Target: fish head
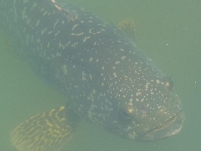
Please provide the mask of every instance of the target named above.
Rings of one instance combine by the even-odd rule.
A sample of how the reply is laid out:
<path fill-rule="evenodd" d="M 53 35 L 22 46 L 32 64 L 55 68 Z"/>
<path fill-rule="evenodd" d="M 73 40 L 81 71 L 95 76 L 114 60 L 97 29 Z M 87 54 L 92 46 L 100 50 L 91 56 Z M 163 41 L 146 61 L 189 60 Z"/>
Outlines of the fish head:
<path fill-rule="evenodd" d="M 119 107 L 119 111 L 118 116 L 116 122 L 115 120 L 117 126 L 111 129 L 114 133 L 131 140 L 144 141 L 151 141 L 155 140 L 169 137 L 174 135 L 178 133 L 181 129 L 183 125 L 185 118 L 182 105 L 180 100 L 174 89 L 174 84 L 171 78 L 167 76 L 148 58 L 143 54 L 141 54 L 137 57 L 142 59 L 140 60 L 131 62 L 124 70 L 123 74 L 118 74 L 120 76 L 116 85 L 115 85 L 117 92 Z"/>

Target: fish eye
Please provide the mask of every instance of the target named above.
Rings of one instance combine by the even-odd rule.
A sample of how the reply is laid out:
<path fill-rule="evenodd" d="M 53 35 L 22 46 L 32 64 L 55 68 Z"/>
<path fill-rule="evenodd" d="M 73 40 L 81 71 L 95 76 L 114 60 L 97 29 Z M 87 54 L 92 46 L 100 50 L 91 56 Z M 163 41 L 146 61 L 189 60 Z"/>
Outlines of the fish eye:
<path fill-rule="evenodd" d="M 127 112 L 121 109 L 119 112 L 121 120 L 123 117 L 124 120 L 128 120 L 132 118 L 131 117 L 130 113 Z"/>
<path fill-rule="evenodd" d="M 170 77 L 165 77 L 164 82 L 165 80 L 165 86 L 166 86 L 168 90 L 173 90 L 174 88 L 174 83 Z"/>

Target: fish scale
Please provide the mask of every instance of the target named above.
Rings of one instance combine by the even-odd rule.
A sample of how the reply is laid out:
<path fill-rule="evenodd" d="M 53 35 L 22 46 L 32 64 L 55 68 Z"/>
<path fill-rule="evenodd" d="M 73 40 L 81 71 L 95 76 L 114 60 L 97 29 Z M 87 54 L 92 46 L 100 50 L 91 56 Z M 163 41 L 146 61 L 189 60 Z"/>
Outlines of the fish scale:
<path fill-rule="evenodd" d="M 38 75 L 43 78 L 45 82 L 52 85 L 65 95 L 68 103 L 64 106 L 36 116 L 17 126 L 12 133 L 12 142 L 14 146 L 20 150 L 51 150 L 51 148 L 59 151 L 69 140 L 80 118 L 85 119 L 97 125 L 100 125 L 116 135 L 130 140 L 143 141 L 151 141 L 171 136 L 177 134 L 181 129 L 183 125 L 184 119 L 181 102 L 174 90 L 174 86 L 171 78 L 167 76 L 137 47 L 134 39 L 119 27 L 115 27 L 107 23 L 95 15 L 68 2 L 64 4 L 51 0 L 9 0 L 5 1 L 1 0 L 1 18 L 5 20 L 6 27 L 2 27 L 11 38 L 16 54 L 24 58 Z M 38 137 L 44 129 L 49 129 L 43 132 L 45 137 Z M 53 136 L 48 138 L 47 136 Z"/>

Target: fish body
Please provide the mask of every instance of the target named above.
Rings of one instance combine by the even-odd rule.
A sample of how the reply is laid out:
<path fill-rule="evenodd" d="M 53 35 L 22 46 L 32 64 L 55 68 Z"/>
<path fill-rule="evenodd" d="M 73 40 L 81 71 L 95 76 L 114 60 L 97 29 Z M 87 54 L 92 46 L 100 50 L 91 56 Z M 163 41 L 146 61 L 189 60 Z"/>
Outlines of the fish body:
<path fill-rule="evenodd" d="M 69 110 L 65 114 L 71 121 L 75 120 L 77 124 L 77 117 L 85 119 L 95 124 L 100 125 L 109 131 L 119 136 L 130 140 L 145 141 L 150 141 L 167 137 L 177 134 L 181 130 L 184 120 L 184 115 L 180 100 L 174 90 L 174 86 L 171 78 L 165 75 L 136 45 L 135 41 L 117 27 L 112 26 L 95 15 L 80 8 L 68 2 L 64 4 L 59 3 L 54 0 L 1 0 L 1 16 L 5 21 L 7 34 L 11 36 L 12 42 L 16 45 L 15 49 L 16 53 L 24 58 L 36 72 L 41 77 L 48 83 L 54 86 L 65 95 L 68 102 L 66 106 Z"/>

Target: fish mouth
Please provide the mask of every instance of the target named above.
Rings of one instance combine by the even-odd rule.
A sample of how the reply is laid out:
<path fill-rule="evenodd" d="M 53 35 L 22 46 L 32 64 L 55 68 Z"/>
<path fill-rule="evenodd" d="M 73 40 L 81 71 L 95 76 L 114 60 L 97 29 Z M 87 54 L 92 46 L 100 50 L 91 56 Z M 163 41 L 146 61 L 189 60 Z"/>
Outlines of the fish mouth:
<path fill-rule="evenodd" d="M 178 133 L 179 133 L 183 126 L 184 121 L 185 119 L 184 114 L 182 110 L 179 111 L 179 112 L 164 122 L 156 126 L 138 138 L 139 141 L 154 141 L 154 140 L 166 138 L 177 134 Z"/>

